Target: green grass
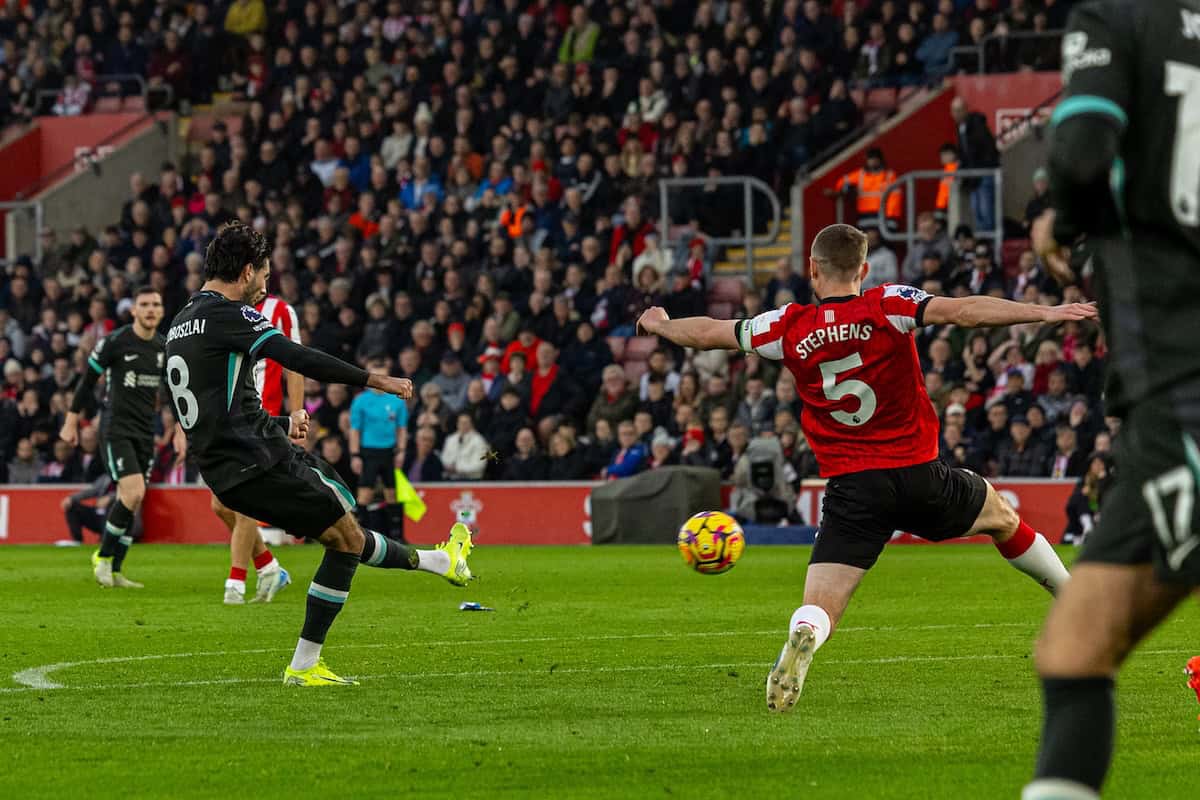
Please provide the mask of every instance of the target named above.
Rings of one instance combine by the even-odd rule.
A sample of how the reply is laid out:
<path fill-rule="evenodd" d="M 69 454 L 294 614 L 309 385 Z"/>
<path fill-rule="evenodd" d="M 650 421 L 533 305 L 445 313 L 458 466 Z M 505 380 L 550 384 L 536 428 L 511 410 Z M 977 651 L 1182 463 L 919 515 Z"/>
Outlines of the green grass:
<path fill-rule="evenodd" d="M 1040 720 L 1040 700 L 1029 652 L 1050 599 L 987 547 L 895 547 L 887 552 L 855 597 L 839 634 L 819 653 L 800 703 L 790 716 L 766 712 L 762 682 L 800 595 L 808 548 L 751 547 L 737 569 L 717 578 L 691 574 L 669 547 L 477 549 L 472 562 L 482 581 L 459 591 L 428 575 L 360 568 L 349 603 L 331 633 L 325 653 L 334 670 L 363 678 L 359 688 L 303 690 L 282 687 L 279 680 L 302 622 L 304 590 L 321 552 L 313 546 L 278 553 L 297 581 L 269 606 L 224 607 L 220 602 L 227 555 L 220 548 L 149 546 L 132 550 L 127 571 L 149 587 L 141 592 L 102 591 L 92 584 L 86 551 L 9 547 L 0 556 L 0 769 L 0 794 L 7 798 L 184 797 L 619 797 L 1014 798 L 1032 766 Z M 1109 785 L 1112 797 L 1166 800 L 1193 794 L 1200 749 L 1195 703 L 1181 673 L 1187 656 L 1200 650 L 1200 614 L 1191 602 L 1128 664 L 1122 680 L 1119 752 Z M 56 662 L 80 662 L 51 673 L 63 689 L 19 690 L 12 673 Z M 461 613 L 456 608 L 466 598 L 497 607 L 496 613 Z"/>

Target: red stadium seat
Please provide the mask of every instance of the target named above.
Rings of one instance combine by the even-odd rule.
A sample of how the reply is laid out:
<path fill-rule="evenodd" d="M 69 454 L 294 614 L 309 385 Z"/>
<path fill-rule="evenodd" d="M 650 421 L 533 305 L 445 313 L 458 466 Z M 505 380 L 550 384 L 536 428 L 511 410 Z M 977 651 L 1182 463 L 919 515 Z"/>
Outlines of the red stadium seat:
<path fill-rule="evenodd" d="M 657 337 L 651 336 L 635 336 L 628 339 L 625 347 L 623 361 L 643 361 L 647 360 L 652 352 L 659 347 Z"/>
<path fill-rule="evenodd" d="M 145 98 L 139 95 L 125 97 L 122 103 L 122 110 L 126 112 L 146 112 L 146 106 Z"/>
<path fill-rule="evenodd" d="M 99 97 L 92 108 L 95 113 L 115 113 L 120 111 L 122 106 L 121 98 L 117 97 Z"/>
<path fill-rule="evenodd" d="M 635 384 L 639 381 L 641 376 L 649 370 L 647 361 L 626 361 L 623 365 L 626 375 L 631 384 Z"/>
<path fill-rule="evenodd" d="M 709 303 L 707 310 L 708 314 L 715 319 L 732 319 L 736 308 L 734 303 L 726 301 L 715 301 Z"/>
<path fill-rule="evenodd" d="M 1022 253 L 1031 248 L 1031 241 L 1027 239 L 1010 239 L 1003 242 L 1000 255 L 1001 266 L 1007 278 L 1014 278 L 1019 273 L 1019 260 Z"/>
<path fill-rule="evenodd" d="M 614 361 L 618 363 L 622 362 L 624 355 L 627 339 L 623 337 L 609 336 L 606 341 L 613 355 Z"/>
<path fill-rule="evenodd" d="M 741 278 L 715 277 L 712 282 L 709 294 L 710 301 L 717 302 L 726 302 L 738 305 L 742 303 L 745 292 L 745 283 Z"/>

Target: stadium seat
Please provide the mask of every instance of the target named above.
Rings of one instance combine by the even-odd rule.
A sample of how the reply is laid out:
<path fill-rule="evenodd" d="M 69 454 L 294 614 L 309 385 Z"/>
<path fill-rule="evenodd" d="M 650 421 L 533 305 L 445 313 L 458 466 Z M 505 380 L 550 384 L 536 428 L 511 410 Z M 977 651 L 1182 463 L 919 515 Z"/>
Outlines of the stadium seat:
<path fill-rule="evenodd" d="M 715 319 L 732 319 L 737 306 L 734 303 L 726 301 L 716 301 L 708 303 L 707 313 Z"/>
<path fill-rule="evenodd" d="M 146 104 L 145 97 L 138 95 L 132 95 L 124 98 L 122 102 L 122 110 L 126 112 L 137 112 L 141 113 L 146 111 Z"/>
<path fill-rule="evenodd" d="M 120 97 L 99 97 L 92 108 L 95 113 L 115 113 L 120 111 L 122 107 L 122 102 Z"/>
<path fill-rule="evenodd" d="M 745 292 L 745 283 L 741 278 L 715 277 L 712 281 L 708 299 L 713 302 L 726 302 L 738 305 L 742 303 Z"/>
<path fill-rule="evenodd" d="M 877 88 L 869 91 L 866 96 L 863 108 L 865 112 L 876 112 L 881 111 L 885 113 L 889 113 L 896 107 L 898 94 L 896 89 L 890 88 Z"/>
<path fill-rule="evenodd" d="M 658 339 L 654 336 L 635 336 L 629 338 L 626 344 L 623 356 L 623 360 L 627 362 L 632 361 L 646 361 L 654 350 L 658 349 Z"/>
<path fill-rule="evenodd" d="M 610 350 L 612 351 L 614 361 L 618 363 L 622 363 L 627 340 L 625 337 L 609 336 L 606 340 Z"/>
<path fill-rule="evenodd" d="M 1022 253 L 1031 248 L 1031 241 L 1027 239 L 1010 239 L 1003 242 L 1000 255 L 1001 266 L 1007 278 L 1014 278 L 1019 273 L 1019 260 Z"/>
<path fill-rule="evenodd" d="M 208 114 L 197 114 L 192 117 L 187 132 L 186 136 L 188 143 L 203 143 L 209 140 L 214 122 L 213 117 Z"/>
<path fill-rule="evenodd" d="M 626 361 L 623 365 L 627 378 L 632 383 L 637 383 L 642 375 L 649 370 L 647 361 Z"/>

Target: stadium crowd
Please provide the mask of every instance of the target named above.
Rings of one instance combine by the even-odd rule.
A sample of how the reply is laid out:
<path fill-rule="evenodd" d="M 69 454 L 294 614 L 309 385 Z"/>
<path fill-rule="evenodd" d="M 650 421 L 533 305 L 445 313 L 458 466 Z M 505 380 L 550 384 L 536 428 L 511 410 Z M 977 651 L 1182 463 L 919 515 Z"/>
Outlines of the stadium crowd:
<path fill-rule="evenodd" d="M 746 450 L 765 437 L 779 441 L 788 485 L 816 472 L 798 423 L 800 410 L 789 374 L 754 356 L 685 353 L 629 337 L 640 310 L 657 303 L 676 316 L 707 312 L 711 254 L 698 234 L 724 233 L 730 217 L 719 192 L 673 204 L 671 222 L 687 249 L 664 248 L 655 227 L 658 177 L 750 174 L 785 188 L 798 167 L 860 123 L 848 86 L 935 82 L 951 69 L 950 50 L 994 33 L 989 69 L 1054 68 L 1057 55 L 1004 33 L 1061 28 L 1069 2 L 1018 0 L 708 2 L 559 2 L 512 0 L 329 3 L 238 0 L 230 4 L 48 0 L 0 9 L 0 119 L 9 124 L 37 112 L 38 89 L 107 91 L 101 75 L 132 72 L 172 86 L 176 103 L 199 104 L 230 91 L 247 105 L 236 132 L 220 121 L 185 163 L 131 176 L 128 202 L 104 230 L 42 230 L 43 259 L 20 258 L 0 275 L 0 482 L 86 481 L 102 472 L 93 425 L 76 451 L 55 438 L 67 401 L 93 342 L 128 320 L 133 289 L 147 282 L 162 291 L 167 322 L 202 282 L 203 249 L 219 225 L 236 217 L 271 236 L 273 292 L 296 307 L 305 343 L 361 364 L 378 357 L 417 383 L 404 462 L 413 480 L 614 478 L 675 463 L 710 465 L 747 486 Z M 989 332 L 925 329 L 917 338 L 930 394 L 944 418 L 944 457 L 989 475 L 1075 477 L 1089 469 L 1088 452 L 1107 452 L 1116 423 L 1101 416 L 1102 341 L 1095 330 L 1069 327 Z M 1021 256 L 1019 274 L 1007 276 L 967 226 L 949 233 L 927 214 L 920 243 L 902 258 L 873 236 L 872 271 L 943 293 L 997 293 L 1033 302 L 1052 302 L 1058 292 L 1030 252 Z M 311 442 L 354 485 L 348 441 L 350 396 L 345 387 L 307 383 L 305 405 L 317 422 Z M 806 280 L 783 263 L 765 289 L 745 292 L 737 316 L 811 298 Z M 166 435 L 155 480 L 191 481 L 194 470 L 174 466 Z"/>

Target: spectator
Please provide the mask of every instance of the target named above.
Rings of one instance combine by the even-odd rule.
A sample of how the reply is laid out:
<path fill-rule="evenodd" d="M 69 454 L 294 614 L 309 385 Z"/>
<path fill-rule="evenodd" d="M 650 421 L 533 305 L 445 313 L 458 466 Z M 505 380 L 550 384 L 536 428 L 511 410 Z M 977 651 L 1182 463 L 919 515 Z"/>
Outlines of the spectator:
<path fill-rule="evenodd" d="M 651 440 L 649 457 L 646 463 L 646 468 L 652 470 L 667 466 L 672 466 L 678 463 L 675 454 L 676 441 L 664 430 L 659 428 L 654 434 Z"/>
<path fill-rule="evenodd" d="M 647 457 L 646 447 L 639 439 L 633 422 L 628 419 L 619 423 L 618 428 L 618 438 L 619 448 L 613 456 L 611 461 L 604 471 L 604 478 L 611 479 L 630 477 L 638 473 L 644 468 Z"/>
<path fill-rule="evenodd" d="M 917 218 L 917 237 L 907 253 L 902 268 L 903 281 L 915 285 L 920 284 L 927 276 L 922 264 L 923 259 L 930 254 L 936 258 L 939 271 L 942 265 L 949 261 L 954 248 L 945 232 L 939 225 L 931 212 L 921 212 Z"/>
<path fill-rule="evenodd" d="M 854 197 L 858 227 L 865 229 L 880 225 L 879 214 L 885 191 L 897 180 L 895 172 L 887 168 L 882 151 L 878 147 L 867 150 L 865 165 L 844 175 L 836 184 L 836 193 Z M 887 195 L 885 212 L 888 219 L 898 219 L 901 212 L 901 200 L 899 192 L 893 192 Z"/>
<path fill-rule="evenodd" d="M 766 305 L 770 308 L 780 308 L 779 296 L 780 292 L 789 292 L 792 298 L 791 302 L 795 302 L 805 305 L 811 302 L 811 288 L 807 280 L 795 273 L 791 259 L 785 256 L 776 261 L 776 271 L 766 286 L 765 299 Z"/>
<path fill-rule="evenodd" d="M 504 463 L 502 479 L 509 481 L 522 481 L 526 482 L 547 480 L 548 463 L 538 450 L 536 438 L 532 430 L 526 427 L 521 429 L 517 434 L 515 442 L 515 452 Z"/>
<path fill-rule="evenodd" d="M 1104 365 L 1103 360 L 1095 358 L 1092 343 L 1085 341 L 1079 341 L 1075 345 L 1072 355 L 1072 363 L 1066 365 L 1066 377 L 1071 392 L 1084 395 L 1091 405 L 1098 407 L 1103 389 L 1104 381 Z"/>
<path fill-rule="evenodd" d="M 439 482 L 443 480 L 444 476 L 443 464 L 436 450 L 437 434 L 432 427 L 420 427 L 415 434 L 415 447 L 408 449 L 404 463 L 404 473 L 410 481 L 417 483 Z"/>
<path fill-rule="evenodd" d="M 880 230 L 875 227 L 867 229 L 868 245 L 867 262 L 869 266 L 869 271 L 862 283 L 863 290 L 891 283 L 896 283 L 899 278 L 899 270 L 897 257 L 895 253 L 883 240 Z"/>
<path fill-rule="evenodd" d="M 935 207 L 937 211 L 937 217 L 943 225 L 947 224 L 950 214 L 950 204 L 954 194 L 954 188 L 957 181 L 955 174 L 960 166 L 959 152 L 953 144 L 945 143 L 939 150 L 939 159 L 944 176 L 939 180 L 938 190 L 935 200 Z"/>
<path fill-rule="evenodd" d="M 1022 415 L 1012 417 L 1009 429 L 1010 439 L 998 446 L 997 457 L 999 470 L 997 474 L 1013 477 L 1044 477 L 1047 473 L 1047 457 L 1043 446 L 1031 439 L 1031 429 L 1027 418 Z"/>
<path fill-rule="evenodd" d="M 571 22 L 564 35 L 558 53 L 558 59 L 561 63 L 573 65 L 577 64 L 586 65 L 592 61 L 600 31 L 599 25 L 589 19 L 587 6 L 577 5 L 571 9 Z"/>
<path fill-rule="evenodd" d="M 570 429 L 563 428 L 552 434 L 550 441 L 550 458 L 547 471 L 547 479 L 557 481 L 574 481 L 587 479 L 592 474 L 587 465 L 584 453 L 580 450 Z"/>
<path fill-rule="evenodd" d="M 42 460 L 38 457 L 30 439 L 26 437 L 17 441 L 15 457 L 8 465 L 8 483 L 17 484 L 31 484 L 36 482 L 43 466 Z"/>
<path fill-rule="evenodd" d="M 1049 179 L 1047 169 L 1039 167 L 1034 173 L 1032 179 L 1034 194 L 1027 203 L 1022 223 L 1027 234 L 1031 229 L 1034 221 L 1041 216 L 1051 203 L 1049 192 Z"/>
<path fill-rule="evenodd" d="M 463 370 L 463 366 L 459 356 L 448 351 L 441 356 L 439 373 L 432 378 L 430 383 L 437 386 L 441 391 L 441 397 L 450 412 L 456 413 L 462 409 L 466 402 L 467 386 L 471 379 Z"/>
<path fill-rule="evenodd" d="M 774 432 L 774 419 L 776 408 L 775 397 L 766 391 L 763 379 L 758 376 L 753 376 L 746 383 L 744 398 L 740 401 L 734 421 L 749 428 L 751 436 L 757 436 L 765 432 L 770 433 Z"/>
<path fill-rule="evenodd" d="M 488 462 L 490 449 L 487 442 L 474 426 L 474 419 L 470 413 L 462 412 L 457 415 L 457 426 L 455 432 L 447 437 L 440 456 L 444 471 L 445 478 L 449 480 L 478 480 L 482 478 Z"/>
<path fill-rule="evenodd" d="M 932 32 L 924 38 L 917 49 L 916 56 L 923 66 L 925 75 L 928 79 L 939 80 L 950 73 L 952 66 L 952 52 L 959 42 L 958 33 L 951 28 L 950 21 L 947 16 L 939 12 L 934 14 L 932 20 Z"/>
<path fill-rule="evenodd" d="M 667 394 L 674 395 L 678 390 L 681 378 L 669 362 L 667 352 L 660 347 L 650 354 L 647 364 L 648 370 L 639 377 L 639 399 L 643 401 L 647 400 L 649 395 L 649 384 L 653 377 L 658 377 L 662 381 L 664 390 Z"/>
<path fill-rule="evenodd" d="M 951 113 L 957 129 L 957 148 L 961 156 L 961 164 L 964 169 L 996 169 L 999 165 L 999 157 L 994 138 L 982 113 L 970 111 L 965 100 L 957 96 L 951 103 Z M 964 188 L 970 192 L 972 210 L 977 231 L 983 234 L 991 234 L 997 231 L 995 188 L 995 178 L 990 175 L 982 178 L 970 178 L 963 181 Z"/>
<path fill-rule="evenodd" d="M 536 421 L 565 414 L 574 418 L 584 400 L 577 393 L 569 378 L 560 371 L 557 348 L 548 341 L 542 341 L 537 348 L 537 365 L 530 378 L 530 392 L 529 407 L 531 415 Z"/>
<path fill-rule="evenodd" d="M 1049 476 L 1056 479 L 1069 478 L 1077 478 L 1083 475 L 1086 464 L 1086 455 L 1078 449 L 1076 432 L 1067 424 L 1057 426 L 1055 437 L 1055 452 L 1051 460 Z"/>
<path fill-rule="evenodd" d="M 629 420 L 633 418 L 637 403 L 637 395 L 628 388 L 628 382 L 623 368 L 617 365 L 610 365 L 604 368 L 601 389 L 590 409 L 587 418 L 588 427 L 594 427 L 596 420 L 602 418 L 615 425 L 623 420 Z"/>

